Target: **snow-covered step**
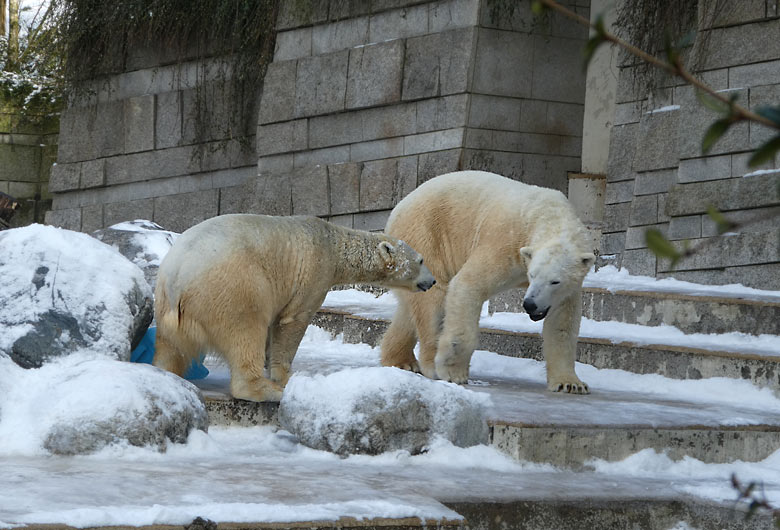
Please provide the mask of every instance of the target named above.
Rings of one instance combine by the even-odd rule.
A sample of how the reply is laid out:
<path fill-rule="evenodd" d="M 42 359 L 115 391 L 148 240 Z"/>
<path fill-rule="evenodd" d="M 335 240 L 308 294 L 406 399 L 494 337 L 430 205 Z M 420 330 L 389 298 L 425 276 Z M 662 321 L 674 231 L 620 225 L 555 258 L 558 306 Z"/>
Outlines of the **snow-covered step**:
<path fill-rule="evenodd" d="M 743 380 L 719 378 L 692 381 L 671 379 L 656 375 L 642 375 L 616 370 L 602 370 L 583 364 L 577 365 L 577 373 L 591 386 L 592 394 L 585 396 L 551 393 L 546 390 L 544 363 L 529 359 L 513 358 L 478 349 L 472 359 L 469 389 L 489 395 L 491 404 L 487 412 L 493 446 L 520 461 L 542 463 L 570 469 L 588 469 L 595 458 L 611 463 L 645 450 L 661 451 L 674 461 L 686 457 L 708 463 L 753 462 L 765 460 L 780 446 L 780 399 L 770 390 Z M 364 344 L 343 343 L 341 337 L 333 339 L 328 332 L 311 325 L 294 361 L 293 372 L 306 375 L 326 374 L 345 369 L 379 365 L 379 351 Z M 276 424 L 276 405 L 233 400 L 227 396 L 229 376 L 226 368 L 215 368 L 207 379 L 198 383 L 206 398 L 212 425 L 235 425 Z"/>
<path fill-rule="evenodd" d="M 583 319 L 583 323 L 577 349 L 577 361 L 597 367 L 619 369 L 641 374 L 657 374 L 676 379 L 697 379 L 711 377 L 725 377 L 748 380 L 760 385 L 780 390 L 780 340 L 775 336 L 748 337 L 740 334 L 710 335 L 686 335 L 668 326 L 642 326 L 614 323 L 599 323 Z M 497 314 L 484 315 L 481 321 L 480 348 L 508 356 L 542 360 L 541 322 L 532 323 L 525 314 Z M 393 312 L 388 306 L 377 305 L 369 311 L 342 306 L 356 311 L 360 314 L 326 307 L 321 309 L 313 319 L 314 324 L 335 334 L 342 334 L 345 342 L 377 346 L 389 323 L 389 315 Z"/>
<path fill-rule="evenodd" d="M 686 333 L 722 333 L 734 331 L 757 335 L 764 334 L 780 335 L 780 300 L 736 298 L 732 297 L 689 294 L 682 292 L 670 292 L 615 290 L 611 291 L 603 288 L 588 287 L 583 290 L 583 316 L 598 321 L 612 321 L 653 326 L 664 325 L 673 326 Z M 498 294 L 489 301 L 489 312 L 522 312 L 523 290 L 515 289 Z"/>

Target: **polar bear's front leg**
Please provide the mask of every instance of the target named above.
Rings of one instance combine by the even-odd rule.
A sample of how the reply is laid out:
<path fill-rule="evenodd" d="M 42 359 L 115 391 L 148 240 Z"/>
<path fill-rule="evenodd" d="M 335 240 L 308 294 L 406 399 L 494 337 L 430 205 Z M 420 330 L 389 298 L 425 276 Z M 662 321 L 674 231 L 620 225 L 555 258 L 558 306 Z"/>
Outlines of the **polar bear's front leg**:
<path fill-rule="evenodd" d="M 581 318 L 581 290 L 566 299 L 558 306 L 552 308 L 544 320 L 543 329 L 543 343 L 542 348 L 547 370 L 547 385 L 549 391 L 582 394 L 589 394 L 588 385 L 579 379 L 575 372 L 575 358 Z"/>
<path fill-rule="evenodd" d="M 473 265 L 478 260 L 467 262 L 450 283 L 446 294 L 444 322 L 442 332 L 439 338 L 435 361 L 436 373 L 440 379 L 465 385 L 468 380 L 470 359 L 478 343 L 479 331 L 479 318 L 482 306 L 485 299 L 482 284 L 484 277 L 475 276 L 479 271 Z"/>

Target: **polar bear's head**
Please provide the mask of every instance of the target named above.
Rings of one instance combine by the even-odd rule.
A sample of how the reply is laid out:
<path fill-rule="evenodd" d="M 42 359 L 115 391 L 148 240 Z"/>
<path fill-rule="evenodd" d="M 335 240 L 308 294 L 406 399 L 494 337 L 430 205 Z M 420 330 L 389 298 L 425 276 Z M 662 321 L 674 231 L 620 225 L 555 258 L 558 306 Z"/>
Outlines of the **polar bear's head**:
<path fill-rule="evenodd" d="M 399 240 L 391 241 L 386 240 L 380 242 L 377 247 L 380 258 L 384 265 L 385 273 L 382 284 L 391 287 L 403 288 L 414 291 L 425 291 L 431 288 L 436 282 L 431 272 L 424 264 L 422 256 L 403 241 Z"/>
<path fill-rule="evenodd" d="M 574 292 L 580 289 L 585 276 L 595 261 L 594 253 L 575 251 L 567 248 L 563 245 L 556 244 L 535 249 L 531 247 L 524 247 L 520 249 L 520 253 L 525 263 L 529 285 L 524 298 L 523 306 L 531 319 L 535 321 L 543 319 L 551 308 L 560 303 Z"/>

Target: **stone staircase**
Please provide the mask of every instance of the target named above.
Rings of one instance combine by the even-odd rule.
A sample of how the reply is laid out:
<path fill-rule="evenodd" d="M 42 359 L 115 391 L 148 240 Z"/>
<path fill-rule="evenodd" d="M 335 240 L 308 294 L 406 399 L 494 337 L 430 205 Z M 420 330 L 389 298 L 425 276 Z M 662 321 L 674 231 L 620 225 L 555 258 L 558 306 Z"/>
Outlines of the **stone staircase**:
<path fill-rule="evenodd" d="M 589 472 L 588 461 L 595 458 L 616 462 L 646 448 L 664 452 L 675 461 L 687 456 L 709 463 L 763 460 L 780 447 L 780 414 L 768 413 L 757 416 L 723 406 L 710 406 L 645 396 L 639 388 L 635 393 L 595 391 L 587 397 L 547 393 L 543 385 L 489 378 L 487 388 L 473 387 L 490 393 L 496 406 L 489 420 L 492 446 L 516 459 L 553 465 L 577 474 Z M 677 513 L 694 528 L 771 528 L 769 517 L 747 521 L 724 506 L 697 500 L 629 496 L 621 501 L 596 502 L 583 492 L 556 499 L 530 499 L 520 493 L 499 504 L 475 497 L 456 509 L 471 522 L 468 512 L 488 511 L 494 521 L 515 521 L 523 528 L 557 528 L 552 521 L 574 525 L 586 514 L 600 514 L 588 528 L 648 528 L 667 530 L 662 514 Z M 715 334 L 737 332 L 747 335 L 780 335 L 780 300 L 638 291 L 613 291 L 586 287 L 583 299 L 583 317 L 596 321 L 615 321 L 646 326 L 669 325 L 687 334 Z M 780 390 L 780 352 L 722 351 L 677 345 L 635 343 L 628 339 L 615 343 L 607 338 L 579 338 L 577 361 L 599 368 L 619 369 L 640 374 L 658 374 L 675 379 L 726 377 L 749 380 L 758 385 Z M 335 306 L 321 308 L 312 323 L 349 343 L 377 346 L 390 320 L 387 308 L 375 312 Z M 212 424 L 250 425 L 276 423 L 276 405 L 250 403 L 231 399 L 218 388 L 204 388 Z M 479 349 L 507 356 L 542 360 L 539 334 L 482 326 Z M 489 313 L 521 313 L 522 292 L 509 291 L 489 300 Z M 535 523 L 531 524 L 508 507 L 517 503 Z M 591 421 L 591 410 L 601 410 L 600 421 Z M 744 418 L 743 423 L 719 419 Z M 485 529 L 499 526 L 486 523 Z"/>

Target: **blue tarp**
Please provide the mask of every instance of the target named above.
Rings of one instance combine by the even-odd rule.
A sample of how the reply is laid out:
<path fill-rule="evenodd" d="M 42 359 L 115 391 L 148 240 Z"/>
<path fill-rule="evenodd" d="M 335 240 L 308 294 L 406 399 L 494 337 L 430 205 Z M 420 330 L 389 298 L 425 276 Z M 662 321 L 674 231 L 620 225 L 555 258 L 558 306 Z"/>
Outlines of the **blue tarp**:
<path fill-rule="evenodd" d="M 154 357 L 155 349 L 156 327 L 149 327 L 140 343 L 132 352 L 130 361 L 133 362 L 152 364 Z M 193 361 L 189 368 L 184 374 L 184 378 L 191 380 L 204 379 L 209 373 L 208 369 L 203 365 L 205 355 L 201 353 L 199 361 Z"/>

